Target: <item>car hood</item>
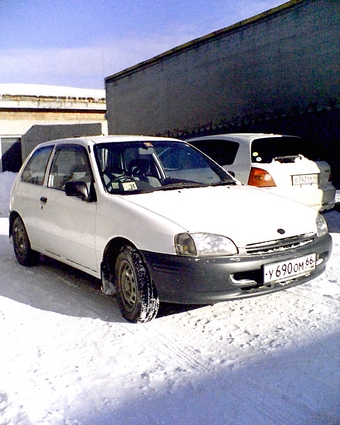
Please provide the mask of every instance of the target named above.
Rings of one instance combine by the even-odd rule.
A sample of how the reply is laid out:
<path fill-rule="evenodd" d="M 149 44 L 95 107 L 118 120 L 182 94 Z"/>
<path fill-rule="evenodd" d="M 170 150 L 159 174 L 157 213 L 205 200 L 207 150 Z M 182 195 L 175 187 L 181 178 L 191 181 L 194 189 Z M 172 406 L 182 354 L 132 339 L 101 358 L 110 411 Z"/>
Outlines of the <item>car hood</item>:
<path fill-rule="evenodd" d="M 270 194 L 255 187 L 239 186 L 225 186 L 159 191 L 146 194 L 130 195 L 124 198 L 128 201 L 159 215 L 175 223 L 188 232 L 199 232 L 219 234 L 229 237 L 240 247 L 249 244 L 289 237 L 316 231 L 316 225 L 315 221 L 317 213 L 310 208 L 282 197 Z M 284 229 L 284 234 L 279 233 L 277 229 Z"/>

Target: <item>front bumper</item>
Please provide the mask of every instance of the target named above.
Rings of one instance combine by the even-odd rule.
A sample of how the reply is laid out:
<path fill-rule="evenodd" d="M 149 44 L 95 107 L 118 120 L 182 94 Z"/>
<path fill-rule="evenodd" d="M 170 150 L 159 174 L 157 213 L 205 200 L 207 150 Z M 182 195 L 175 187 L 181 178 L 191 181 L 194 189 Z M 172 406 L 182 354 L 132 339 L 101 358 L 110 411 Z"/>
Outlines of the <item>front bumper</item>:
<path fill-rule="evenodd" d="M 233 299 L 248 297 L 273 292 L 297 285 L 310 280 L 319 275 L 324 271 L 332 250 L 332 237 L 328 234 L 320 238 L 316 238 L 313 242 L 306 246 L 288 250 L 282 253 L 273 253 L 226 257 L 193 258 L 143 251 L 144 258 L 149 267 L 151 277 L 157 289 L 161 301 L 176 303 L 193 304 L 200 304 L 213 303 Z M 290 260 L 294 258 L 298 258 L 316 252 L 316 268 L 307 275 L 295 277 L 290 280 L 279 283 L 263 284 L 263 266 L 267 264 Z"/>

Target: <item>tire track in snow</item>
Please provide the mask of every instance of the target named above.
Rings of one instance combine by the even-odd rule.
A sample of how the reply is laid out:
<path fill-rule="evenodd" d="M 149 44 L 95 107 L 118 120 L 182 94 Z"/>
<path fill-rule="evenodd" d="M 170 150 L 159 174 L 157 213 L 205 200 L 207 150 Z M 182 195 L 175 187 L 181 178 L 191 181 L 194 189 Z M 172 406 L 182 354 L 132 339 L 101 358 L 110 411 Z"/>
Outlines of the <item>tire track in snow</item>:
<path fill-rule="evenodd" d="M 206 362 L 199 359 L 199 353 L 192 347 L 188 345 L 183 346 L 183 343 L 174 338 L 165 335 L 155 328 L 156 322 L 136 325 L 126 322 L 122 317 L 118 305 L 114 299 L 104 296 L 98 291 L 100 296 L 100 303 L 94 301 L 91 296 L 96 295 L 90 287 L 90 277 L 62 264 L 57 267 L 48 259 L 45 263 L 42 261 L 36 270 L 39 281 L 42 278 L 49 281 L 49 286 L 56 288 L 57 295 L 63 293 L 67 296 L 71 296 L 70 303 L 75 297 L 78 304 L 84 304 L 93 312 L 103 319 L 103 313 L 107 311 L 107 303 L 112 311 L 111 320 L 114 319 L 115 325 L 122 329 L 123 334 L 127 332 L 133 334 L 137 339 L 140 338 L 141 328 L 143 328 L 143 339 L 148 339 L 148 346 L 160 353 L 166 357 L 170 356 L 175 358 L 175 364 L 185 371 L 202 372 L 211 372 Z M 86 316 L 86 311 L 83 315 Z"/>
<path fill-rule="evenodd" d="M 250 410 L 252 416 L 254 416 L 254 412 L 258 412 L 258 415 L 261 419 L 261 423 L 267 423 L 281 425 L 283 424 L 288 425 L 306 424 L 306 419 L 302 414 L 295 412 L 293 421 L 292 418 L 291 411 L 286 409 L 275 408 L 271 398 L 276 401 L 279 397 L 279 395 L 273 396 L 273 391 L 272 387 L 268 392 L 268 388 L 262 388 L 262 392 L 259 392 L 259 387 L 247 379 L 242 379 L 242 383 L 238 380 L 236 383 L 236 389 L 227 381 L 221 382 L 217 385 L 224 390 L 228 391 L 237 401 L 238 406 L 240 401 L 245 403 L 245 410 Z M 287 398 L 287 399 L 282 402 L 290 406 L 297 403 Z M 266 418 L 270 421 L 264 419 Z"/>
<path fill-rule="evenodd" d="M 180 364 L 181 368 L 188 372 L 196 372 L 204 374 L 228 395 L 229 393 L 236 401 L 238 406 L 240 402 L 245 402 L 252 413 L 255 411 L 261 419 L 268 418 L 268 423 L 275 425 L 280 425 L 284 424 L 289 425 L 304 424 L 304 418 L 300 415 L 299 417 L 295 416 L 294 421 L 291 420 L 291 415 L 276 409 L 272 404 L 269 396 L 267 396 L 267 400 L 263 400 L 263 395 L 266 395 L 266 388 L 260 395 L 256 382 L 255 384 L 249 380 L 235 381 L 235 384 L 230 382 L 230 376 L 221 380 L 221 371 L 213 367 L 209 367 L 209 363 L 200 359 L 196 350 L 192 347 L 188 345 L 183 345 L 183 341 L 179 341 L 174 338 L 164 334 L 149 324 L 139 325 L 137 329 L 129 326 L 129 330 L 132 334 L 139 335 L 141 326 L 143 329 L 143 339 L 147 338 L 151 347 L 169 358 L 169 363 Z M 198 385 L 195 379 L 193 386 Z M 287 404 L 293 402 L 286 400 Z M 124 330 L 127 327 L 123 324 Z M 171 358 L 174 357 L 175 361 Z"/>
<path fill-rule="evenodd" d="M 155 328 L 155 322 L 152 323 L 139 325 L 135 328 L 128 328 L 134 334 L 140 334 L 140 327 L 142 327 L 144 332 L 143 337 L 148 339 L 152 348 L 168 357 L 173 355 L 178 362 L 185 371 L 209 372 L 210 370 L 206 362 L 200 359 L 196 350 L 192 347 L 188 345 L 183 346 L 183 341 L 179 341 L 174 338 L 168 336 L 156 329 Z"/>
<path fill-rule="evenodd" d="M 319 307 L 324 306 L 328 308 L 334 308 L 337 312 L 339 308 L 339 301 L 328 296 L 324 294 L 321 294 L 316 291 L 310 290 L 312 288 L 301 285 L 291 289 L 293 290 L 289 292 L 289 296 L 299 301 L 303 299 L 305 300 L 313 306 L 316 305 Z M 337 277 L 340 279 L 340 276 Z M 310 283 L 313 284 L 313 282 Z"/>
<path fill-rule="evenodd" d="M 119 322 L 123 321 L 118 305 L 114 298 L 103 295 L 99 289 L 99 282 L 93 277 L 75 269 L 50 259 L 43 260 L 34 268 L 35 282 L 35 290 L 45 297 L 34 303 L 34 307 L 39 303 L 39 307 L 48 310 L 72 316 L 98 318 L 110 322 L 115 321 Z M 34 269 L 27 269 L 30 273 Z M 28 280 L 32 281 L 32 277 Z"/>

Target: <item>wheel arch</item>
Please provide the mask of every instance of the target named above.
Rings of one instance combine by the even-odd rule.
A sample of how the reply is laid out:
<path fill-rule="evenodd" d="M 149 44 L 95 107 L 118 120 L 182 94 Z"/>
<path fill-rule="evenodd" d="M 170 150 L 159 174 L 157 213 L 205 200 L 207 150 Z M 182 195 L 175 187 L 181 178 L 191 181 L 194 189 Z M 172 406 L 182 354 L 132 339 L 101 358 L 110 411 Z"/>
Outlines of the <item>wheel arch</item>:
<path fill-rule="evenodd" d="M 139 249 L 131 241 L 123 237 L 115 237 L 108 242 L 104 250 L 100 266 L 102 276 L 109 280 L 113 279 L 116 260 L 120 251 L 123 246 L 130 246 L 136 249 Z M 139 251 L 142 256 L 145 262 L 143 254 Z"/>
<path fill-rule="evenodd" d="M 21 217 L 20 214 L 16 211 L 11 211 L 9 215 L 9 237 L 11 237 L 13 228 L 14 222 L 17 217 L 20 217 L 24 224 L 24 222 Z"/>

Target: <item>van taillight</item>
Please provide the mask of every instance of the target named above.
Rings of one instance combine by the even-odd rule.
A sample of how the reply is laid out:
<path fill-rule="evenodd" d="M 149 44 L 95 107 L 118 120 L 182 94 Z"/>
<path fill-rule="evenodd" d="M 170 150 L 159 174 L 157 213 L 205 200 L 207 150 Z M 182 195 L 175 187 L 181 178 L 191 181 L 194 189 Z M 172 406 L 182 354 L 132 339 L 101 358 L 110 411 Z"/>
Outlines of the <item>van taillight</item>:
<path fill-rule="evenodd" d="M 275 187 L 276 185 L 273 179 L 269 173 L 263 169 L 251 167 L 250 173 L 248 181 L 248 185 L 250 185 L 260 187 Z"/>

